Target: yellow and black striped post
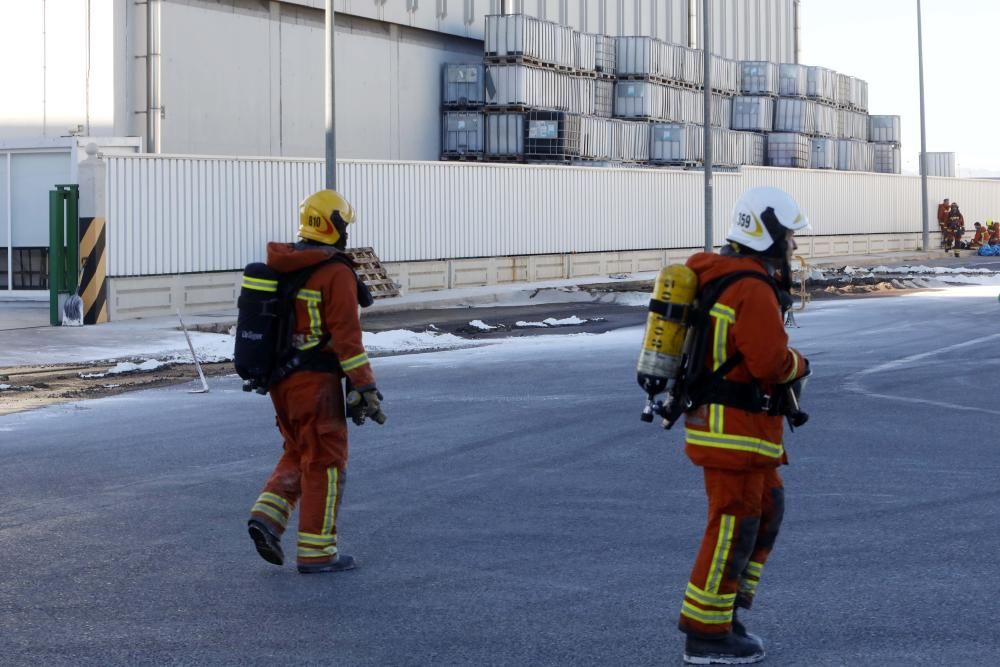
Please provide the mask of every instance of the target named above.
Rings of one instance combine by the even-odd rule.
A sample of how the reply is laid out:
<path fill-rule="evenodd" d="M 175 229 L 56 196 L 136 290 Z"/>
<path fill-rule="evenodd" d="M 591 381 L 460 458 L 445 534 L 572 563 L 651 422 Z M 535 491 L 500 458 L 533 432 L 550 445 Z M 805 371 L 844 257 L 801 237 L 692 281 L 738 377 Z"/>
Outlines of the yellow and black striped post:
<path fill-rule="evenodd" d="M 83 302 L 84 324 L 95 324 L 108 322 L 106 235 L 106 220 L 100 217 L 81 217 L 80 222 L 80 243 L 79 250 L 82 266 L 82 273 L 79 290 Z"/>

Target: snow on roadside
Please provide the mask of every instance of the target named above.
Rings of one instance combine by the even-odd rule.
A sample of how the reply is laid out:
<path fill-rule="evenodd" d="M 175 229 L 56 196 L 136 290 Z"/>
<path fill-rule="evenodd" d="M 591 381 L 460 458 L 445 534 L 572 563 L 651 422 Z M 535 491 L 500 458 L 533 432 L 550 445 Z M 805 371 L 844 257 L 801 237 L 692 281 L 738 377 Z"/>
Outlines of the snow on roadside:
<path fill-rule="evenodd" d="M 363 344 L 368 352 L 411 352 L 431 350 L 454 349 L 484 345 L 485 341 L 473 341 L 461 338 L 452 334 L 431 332 L 433 331 L 417 332 L 405 330 L 392 330 L 380 332 L 363 332 Z"/>
<path fill-rule="evenodd" d="M 151 371 L 163 367 L 165 363 L 155 359 L 149 359 L 137 364 L 132 362 L 120 362 L 112 368 L 102 373 L 85 373 L 79 375 L 83 379 L 91 379 L 102 378 L 111 375 L 116 375 Z"/>
<path fill-rule="evenodd" d="M 530 328 L 534 327 L 539 328 L 570 326 L 583 324 L 589 321 L 578 317 L 574 315 L 566 318 L 558 319 L 550 317 L 539 322 L 517 321 L 514 327 L 523 328 Z"/>
<path fill-rule="evenodd" d="M 846 266 L 839 270 L 820 271 L 818 278 L 824 278 L 832 274 L 842 273 L 848 276 L 863 276 L 867 277 L 880 274 L 901 275 L 924 274 L 945 275 L 959 277 L 959 276 L 976 274 L 983 275 L 996 275 L 997 271 L 985 268 L 951 267 L 919 265 L 907 266 L 897 266 L 893 267 L 882 265 L 870 267 L 864 267 Z M 818 277 L 810 274 L 810 278 Z"/>

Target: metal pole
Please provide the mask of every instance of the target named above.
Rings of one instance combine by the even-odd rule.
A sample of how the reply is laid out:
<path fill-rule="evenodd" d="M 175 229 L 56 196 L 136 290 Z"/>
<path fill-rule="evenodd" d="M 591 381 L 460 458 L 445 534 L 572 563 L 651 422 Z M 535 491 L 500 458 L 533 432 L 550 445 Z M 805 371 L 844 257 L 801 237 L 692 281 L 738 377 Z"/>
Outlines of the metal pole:
<path fill-rule="evenodd" d="M 926 133 L 924 91 L 924 76 L 922 42 L 922 34 L 921 1 L 917 0 L 918 53 L 919 71 L 920 117 L 921 144 L 919 165 L 921 178 L 922 201 L 921 205 L 922 215 L 922 244 L 925 252 L 929 251 L 929 225 L 927 173 L 926 164 Z"/>
<path fill-rule="evenodd" d="M 325 71 L 326 126 L 325 149 L 325 159 L 326 167 L 325 188 L 336 190 L 336 147 L 335 124 L 335 87 L 334 83 L 335 71 L 335 14 L 333 6 L 333 0 L 326 0 L 325 29 L 326 66 Z"/>
<path fill-rule="evenodd" d="M 145 4 L 146 16 L 146 134 L 146 150 L 149 154 L 158 152 L 158 143 L 156 139 L 156 122 L 154 114 L 154 77 L 153 54 L 154 47 L 153 36 L 153 0 L 147 0 Z"/>
<path fill-rule="evenodd" d="M 713 175 L 711 108 L 712 99 L 711 94 L 711 49 L 710 26 L 710 0 L 703 0 L 703 35 L 702 44 L 704 67 L 704 116 L 703 120 L 704 138 L 705 227 L 705 235 L 704 248 L 705 252 L 711 252 L 713 248 Z"/>

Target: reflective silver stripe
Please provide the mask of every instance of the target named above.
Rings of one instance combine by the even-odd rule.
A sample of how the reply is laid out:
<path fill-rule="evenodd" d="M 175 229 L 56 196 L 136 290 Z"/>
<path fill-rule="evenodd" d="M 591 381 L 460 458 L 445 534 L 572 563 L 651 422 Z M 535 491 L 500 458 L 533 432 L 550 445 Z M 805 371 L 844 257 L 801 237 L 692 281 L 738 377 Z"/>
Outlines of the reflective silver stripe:
<path fill-rule="evenodd" d="M 736 524 L 735 517 L 724 513 L 721 517 L 717 542 L 710 568 L 710 573 L 706 585 L 706 592 L 710 594 L 717 594 L 722 583 L 725 567 L 728 560 Z"/>

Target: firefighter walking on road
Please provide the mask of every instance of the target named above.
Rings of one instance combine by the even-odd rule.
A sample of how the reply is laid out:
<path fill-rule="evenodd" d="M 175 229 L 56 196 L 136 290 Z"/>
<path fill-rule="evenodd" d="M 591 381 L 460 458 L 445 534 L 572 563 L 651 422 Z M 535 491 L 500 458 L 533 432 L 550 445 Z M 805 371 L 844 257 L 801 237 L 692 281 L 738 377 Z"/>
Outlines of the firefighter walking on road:
<path fill-rule="evenodd" d="M 703 468 L 708 505 L 708 521 L 683 600 L 678 627 L 687 635 L 684 661 L 693 664 L 745 664 L 764 659 L 763 640 L 748 632 L 736 616 L 736 607 L 750 609 L 765 565 L 778 534 L 784 512 L 784 488 L 777 468 L 787 461 L 783 444 L 783 416 L 790 408 L 782 403 L 792 385 L 809 373 L 806 357 L 789 346 L 781 310 L 789 304 L 790 260 L 797 246 L 792 235 L 809 224 L 793 198 L 776 188 L 754 188 L 744 193 L 735 207 L 727 245 L 720 254 L 697 253 L 686 264 L 698 277 L 698 298 L 721 279 L 732 278 L 715 294 L 707 316 L 707 343 L 700 377 L 691 378 L 696 396 L 685 415 L 685 451 L 692 462 Z"/>
<path fill-rule="evenodd" d="M 248 531 L 261 558 L 279 566 L 285 561 L 280 541 L 296 503 L 300 508 L 296 555 L 299 573 L 323 573 L 354 569 L 356 561 L 338 550 L 337 521 L 343 495 L 348 449 L 345 397 L 342 379 L 352 385 L 352 419 L 369 417 L 380 423 L 385 420 L 380 407 L 381 398 L 362 340 L 358 307 L 372 304 L 370 294 L 355 273 L 353 261 L 345 251 L 348 225 L 356 218 L 350 204 L 334 190 L 322 190 L 305 199 L 300 206 L 299 243 L 268 243 L 267 266 L 282 275 L 308 275 L 301 287 L 291 293 L 290 356 L 269 389 L 285 451 L 251 510 Z M 244 289 L 267 289 L 267 282 L 244 277 Z"/>

